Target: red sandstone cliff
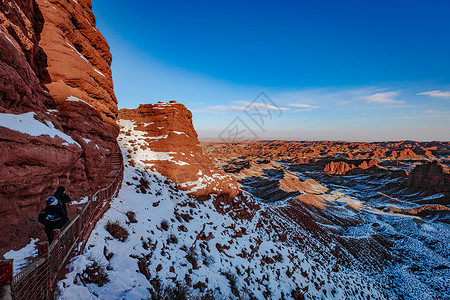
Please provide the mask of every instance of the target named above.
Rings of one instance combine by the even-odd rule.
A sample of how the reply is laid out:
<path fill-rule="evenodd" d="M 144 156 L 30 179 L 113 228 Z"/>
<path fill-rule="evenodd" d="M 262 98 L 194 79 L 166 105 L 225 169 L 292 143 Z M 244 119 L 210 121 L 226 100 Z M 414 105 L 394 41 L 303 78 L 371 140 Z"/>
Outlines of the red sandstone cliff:
<path fill-rule="evenodd" d="M 36 221 L 37 212 L 43 208 L 45 199 L 59 185 L 66 185 L 69 194 L 75 199 L 88 194 L 108 181 L 107 176 L 111 169 L 108 157 L 119 149 L 117 143 L 118 127 L 115 122 L 117 111 L 117 101 L 114 95 L 110 68 L 111 56 L 107 42 L 95 27 L 95 20 L 89 0 L 68 1 L 42 0 L 2 0 L 0 4 L 0 150 L 2 154 L 0 172 L 0 250 L 0 255 L 5 250 L 25 242 L 42 231 L 41 226 Z"/>
<path fill-rule="evenodd" d="M 154 169 L 177 185 L 180 189 L 185 190 L 200 198 L 207 197 L 211 194 L 219 194 L 231 198 L 240 194 L 235 180 L 217 168 L 209 158 L 203 154 L 198 138 L 192 122 L 192 113 L 185 106 L 174 101 L 169 103 L 145 104 L 136 109 L 120 109 L 119 114 L 119 123 L 126 136 L 129 136 L 133 141 L 127 141 L 135 146 L 126 153 L 126 158 L 134 163 L 143 163 L 146 167 Z"/>

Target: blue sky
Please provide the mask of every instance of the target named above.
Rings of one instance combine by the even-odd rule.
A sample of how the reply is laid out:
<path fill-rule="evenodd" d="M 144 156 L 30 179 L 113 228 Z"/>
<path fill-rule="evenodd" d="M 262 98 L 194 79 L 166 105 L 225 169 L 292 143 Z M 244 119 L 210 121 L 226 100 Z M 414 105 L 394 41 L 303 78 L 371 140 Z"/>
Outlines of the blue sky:
<path fill-rule="evenodd" d="M 257 138 L 312 140 L 346 140 L 367 141 L 413 139 L 418 140 L 450 140 L 450 40 L 449 1 L 311 1 L 233 1 L 229 2 L 197 1 L 143 1 L 91 0 L 98 27 L 110 45 L 113 56 L 113 77 L 120 108 L 135 108 L 141 103 L 175 100 L 186 105 L 193 113 L 195 126 L 201 138 L 208 139 L 217 138 L 238 117 Z M 264 110 L 267 117 L 261 127 L 244 112 L 250 109 Z M 270 103 L 250 104 L 263 91 L 270 99 Z"/>

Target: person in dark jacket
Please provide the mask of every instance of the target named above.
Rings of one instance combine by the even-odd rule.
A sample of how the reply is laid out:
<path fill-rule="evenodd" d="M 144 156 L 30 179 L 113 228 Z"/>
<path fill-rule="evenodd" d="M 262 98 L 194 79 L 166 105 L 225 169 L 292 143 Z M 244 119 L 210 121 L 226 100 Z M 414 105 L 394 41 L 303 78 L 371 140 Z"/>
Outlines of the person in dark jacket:
<path fill-rule="evenodd" d="M 59 186 L 53 196 L 57 198 L 60 206 L 61 206 L 67 217 L 68 215 L 66 204 L 67 203 L 71 202 L 72 200 L 65 192 L 65 187 L 63 186 Z"/>
<path fill-rule="evenodd" d="M 45 232 L 48 238 L 49 244 L 51 244 L 54 238 L 53 231 L 55 229 L 61 229 L 68 221 L 67 215 L 63 211 L 61 207 L 59 206 L 58 199 L 53 196 L 51 196 L 46 199 L 47 206 L 40 213 L 38 217 L 38 221 L 44 225 Z"/>

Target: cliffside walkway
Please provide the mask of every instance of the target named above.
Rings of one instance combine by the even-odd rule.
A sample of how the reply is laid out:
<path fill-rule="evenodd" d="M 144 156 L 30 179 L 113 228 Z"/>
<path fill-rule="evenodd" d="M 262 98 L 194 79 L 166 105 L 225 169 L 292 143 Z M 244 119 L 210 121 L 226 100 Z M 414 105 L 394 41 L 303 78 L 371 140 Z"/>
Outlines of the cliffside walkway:
<path fill-rule="evenodd" d="M 65 266 L 70 256 L 82 252 L 89 237 L 96 223 L 110 206 L 110 202 L 118 193 L 123 177 L 123 159 L 121 153 L 119 152 L 111 155 L 110 159 L 113 169 L 107 178 L 111 178 L 110 184 L 104 188 L 100 189 L 91 196 L 85 206 L 78 209 L 76 216 L 61 230 L 54 230 L 55 238 L 52 244 L 48 247 L 48 242 L 42 242 L 38 243 L 38 258 L 31 264 L 19 273 L 13 276 L 13 260 L 6 260 L 0 261 L 0 289 L 3 285 L 3 296 L 0 290 L 0 299 L 24 299 L 28 300 L 37 299 L 54 299 L 54 294 L 57 287 L 58 276 Z"/>

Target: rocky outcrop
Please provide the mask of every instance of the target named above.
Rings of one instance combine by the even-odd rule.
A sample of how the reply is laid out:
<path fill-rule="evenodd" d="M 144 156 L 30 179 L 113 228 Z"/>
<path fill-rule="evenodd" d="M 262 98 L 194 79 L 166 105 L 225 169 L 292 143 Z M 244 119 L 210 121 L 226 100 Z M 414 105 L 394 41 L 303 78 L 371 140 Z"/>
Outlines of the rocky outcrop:
<path fill-rule="evenodd" d="M 34 1 L 0 1 L 0 8 L 0 112 L 11 112 L 18 113 L 32 110 L 35 111 L 45 111 L 49 108 L 54 107 L 54 102 L 47 94 L 40 82 L 50 79 L 46 70 L 47 58 L 45 53 L 42 48 L 38 46 L 43 26 L 43 16 L 37 5 Z"/>
<path fill-rule="evenodd" d="M 200 198 L 209 197 L 210 193 L 232 198 L 240 194 L 235 180 L 216 167 L 208 157 L 204 155 L 200 146 L 197 135 L 192 122 L 192 113 L 185 106 L 174 101 L 169 103 L 162 103 L 141 105 L 136 109 L 120 109 L 119 116 L 121 128 L 132 141 L 126 140 L 135 147 L 125 154 L 129 161 L 135 163 L 139 162 L 163 175 L 173 182 L 179 188 L 187 191 L 191 194 Z"/>
<path fill-rule="evenodd" d="M 407 148 L 399 151 L 392 151 L 391 154 L 392 157 L 399 160 L 418 159 L 422 158 L 414 152 L 412 149 Z"/>
<path fill-rule="evenodd" d="M 343 161 L 332 161 L 325 166 L 324 172 L 329 174 L 336 175 L 344 175 L 352 171 L 352 173 L 358 172 L 366 170 L 370 168 L 377 168 L 379 167 L 376 161 L 374 160 L 364 160 L 357 166 L 348 163 Z"/>
<path fill-rule="evenodd" d="M 107 42 L 95 26 L 95 17 L 91 11 L 91 0 L 68 1 L 46 0 L 36 0 L 44 18 L 44 24 L 39 44 L 44 50 L 47 57 L 47 70 L 50 76 L 50 82 L 45 85 L 57 105 L 65 103 L 68 97 L 73 96 L 83 100 L 95 108 L 104 122 L 112 127 L 108 129 L 113 131 L 117 134 L 117 126 L 115 122 L 117 111 L 117 101 L 114 94 L 110 66 L 112 59 Z M 99 129 L 98 133 L 105 133 Z"/>
<path fill-rule="evenodd" d="M 442 217 L 442 221 L 449 223 L 449 219 L 448 216 L 450 212 L 450 208 L 446 206 L 437 204 L 431 204 L 425 205 L 413 208 L 408 208 L 388 207 L 386 210 L 390 212 L 406 214 L 419 216 L 424 218 L 427 217 L 432 217 L 435 219 Z"/>
<path fill-rule="evenodd" d="M 328 188 L 325 187 L 312 179 L 308 179 L 302 182 L 295 176 L 290 173 L 285 173 L 284 178 L 279 181 L 279 189 L 283 190 L 287 192 L 296 192 L 296 191 L 309 194 L 322 194 L 328 192 Z"/>
<path fill-rule="evenodd" d="M 325 172 L 329 174 L 336 174 L 343 175 L 347 173 L 349 171 L 355 168 L 355 166 L 351 164 L 349 164 L 343 161 L 332 161 L 326 165 L 324 171 Z"/>
<path fill-rule="evenodd" d="M 0 223 L 0 254 L 9 249 L 23 244 L 38 232 L 42 232 L 41 225 L 36 222 L 36 214 L 45 206 L 44 199 L 53 192 L 58 185 L 65 185 L 69 194 L 76 200 L 89 194 L 110 180 L 107 176 L 111 170 L 109 155 L 118 151 L 117 141 L 118 127 L 115 122 L 117 113 L 117 101 L 114 95 L 110 68 L 111 56 L 107 42 L 95 27 L 95 20 L 89 0 L 70 1 L 42 0 L 6 0 L 0 2 L 0 150 L 2 154 L 0 172 L 0 212 L 3 217 Z"/>
<path fill-rule="evenodd" d="M 438 161 L 433 161 L 415 167 L 408 176 L 407 185 L 412 186 L 430 189 L 432 189 L 437 192 L 450 192 L 450 174 L 449 170 L 445 169 Z"/>

